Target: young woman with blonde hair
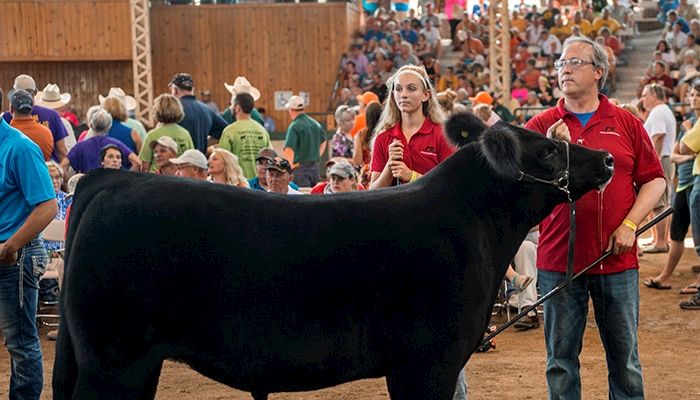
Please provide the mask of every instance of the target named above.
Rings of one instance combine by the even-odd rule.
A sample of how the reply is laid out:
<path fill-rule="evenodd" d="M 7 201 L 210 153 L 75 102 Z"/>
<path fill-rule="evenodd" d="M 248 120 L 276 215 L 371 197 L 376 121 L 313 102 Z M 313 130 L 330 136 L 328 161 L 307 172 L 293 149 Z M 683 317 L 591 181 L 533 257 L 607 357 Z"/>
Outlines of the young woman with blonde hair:
<path fill-rule="evenodd" d="M 224 149 L 219 148 L 215 148 L 209 158 L 209 180 L 215 183 L 219 183 L 237 186 L 247 188 L 249 187 L 248 181 L 243 174 L 243 171 L 238 161 L 238 157 L 232 153 Z"/>
<path fill-rule="evenodd" d="M 392 98 L 387 99 L 376 131 L 380 133 L 374 138 L 371 166 L 371 190 L 414 181 L 451 155 L 456 150 L 446 141 L 442 131 L 442 124 L 445 119 L 445 114 L 436 97 L 435 92 L 423 67 L 407 65 L 400 68 L 386 83 Z"/>

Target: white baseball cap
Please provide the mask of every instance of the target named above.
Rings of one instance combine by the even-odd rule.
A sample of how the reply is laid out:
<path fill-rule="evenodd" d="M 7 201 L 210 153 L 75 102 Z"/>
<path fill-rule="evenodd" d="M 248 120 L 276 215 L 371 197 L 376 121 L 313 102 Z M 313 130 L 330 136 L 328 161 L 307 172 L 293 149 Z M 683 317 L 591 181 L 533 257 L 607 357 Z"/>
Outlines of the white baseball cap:
<path fill-rule="evenodd" d="M 196 167 L 207 170 L 208 166 L 207 158 L 199 151 L 195 149 L 189 149 L 184 152 L 181 156 L 176 158 L 172 158 L 169 160 L 172 164 L 179 165 L 186 164 L 190 164 Z"/>

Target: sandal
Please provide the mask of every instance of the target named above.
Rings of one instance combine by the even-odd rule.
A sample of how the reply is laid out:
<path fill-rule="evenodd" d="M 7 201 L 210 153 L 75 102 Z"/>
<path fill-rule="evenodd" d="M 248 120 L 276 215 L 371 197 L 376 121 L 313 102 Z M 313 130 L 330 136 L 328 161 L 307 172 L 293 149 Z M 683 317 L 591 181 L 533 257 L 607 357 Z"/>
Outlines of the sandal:
<path fill-rule="evenodd" d="M 680 308 L 688 310 L 700 310 L 700 299 L 697 295 L 692 298 L 688 300 L 680 302 L 679 304 Z"/>
<path fill-rule="evenodd" d="M 661 290 L 668 290 L 672 288 L 672 286 L 670 285 L 664 285 L 660 283 L 660 282 L 650 278 L 644 281 L 643 284 L 647 287 L 654 289 Z"/>
<path fill-rule="evenodd" d="M 679 293 L 683 295 L 692 295 L 698 293 L 698 289 L 699 289 L 697 285 L 689 285 L 681 289 Z"/>
<path fill-rule="evenodd" d="M 662 248 L 654 247 L 651 247 L 643 249 L 643 253 L 652 254 L 666 253 L 670 250 L 669 249 L 668 247 Z"/>
<path fill-rule="evenodd" d="M 533 282 L 534 278 L 532 276 L 517 274 L 516 272 L 516 274 L 511 281 L 511 282 L 518 290 L 522 291 L 526 288 Z"/>

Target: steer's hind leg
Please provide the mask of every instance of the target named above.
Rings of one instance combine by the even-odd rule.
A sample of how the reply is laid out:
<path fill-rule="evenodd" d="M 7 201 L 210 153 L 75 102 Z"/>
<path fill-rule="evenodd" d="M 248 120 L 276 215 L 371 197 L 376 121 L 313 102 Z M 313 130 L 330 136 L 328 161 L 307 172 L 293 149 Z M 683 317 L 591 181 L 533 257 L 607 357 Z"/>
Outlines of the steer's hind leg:
<path fill-rule="evenodd" d="M 126 367 L 119 368 L 100 366 L 88 366 L 80 368 L 73 399 L 90 399 L 109 400 L 126 399 L 149 400 L 154 399 L 162 366 L 162 360 L 141 360 Z"/>
<path fill-rule="evenodd" d="M 458 371 L 452 372 L 448 372 L 444 365 L 419 365 L 417 359 L 415 364 L 397 369 L 387 376 L 387 384 L 390 396 L 392 400 L 423 400 L 427 399 L 440 400 L 451 400 L 455 391 L 457 380 Z"/>

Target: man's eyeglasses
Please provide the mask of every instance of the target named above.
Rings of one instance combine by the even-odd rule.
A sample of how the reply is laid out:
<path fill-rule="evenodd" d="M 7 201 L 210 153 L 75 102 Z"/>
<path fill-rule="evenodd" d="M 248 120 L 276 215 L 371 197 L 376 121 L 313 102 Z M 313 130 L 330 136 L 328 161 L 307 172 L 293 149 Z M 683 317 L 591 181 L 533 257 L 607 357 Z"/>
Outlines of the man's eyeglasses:
<path fill-rule="evenodd" d="M 555 61 L 554 66 L 558 71 L 569 65 L 572 69 L 576 69 L 584 65 L 589 64 L 595 66 L 595 62 L 591 61 L 582 60 L 578 58 L 573 58 L 569 59 L 560 59 Z"/>

